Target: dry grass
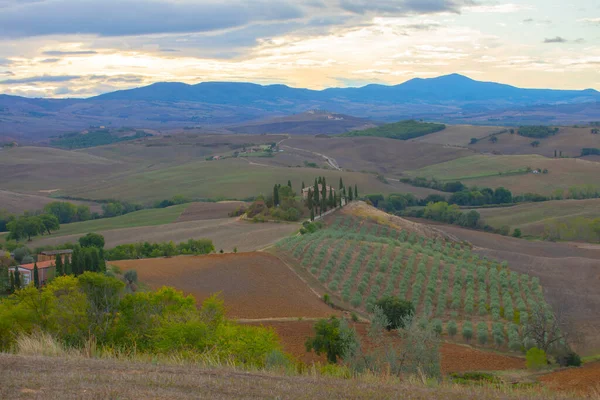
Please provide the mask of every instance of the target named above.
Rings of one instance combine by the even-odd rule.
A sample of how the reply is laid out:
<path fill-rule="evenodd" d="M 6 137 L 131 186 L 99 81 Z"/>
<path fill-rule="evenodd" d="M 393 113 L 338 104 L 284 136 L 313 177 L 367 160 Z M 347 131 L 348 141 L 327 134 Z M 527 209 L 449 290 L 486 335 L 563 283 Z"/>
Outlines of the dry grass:
<path fill-rule="evenodd" d="M 183 366 L 77 358 L 59 358 L 0 354 L 0 370 L 3 380 L 0 390 L 0 398 L 22 399 L 96 399 L 100 398 L 123 399 L 176 399 L 199 398 L 222 399 L 276 398 L 297 399 L 334 398 L 359 399 L 383 399 L 392 398 L 415 399 L 528 399 L 532 400 L 543 399 L 554 400 L 577 398 L 567 394 L 553 393 L 538 387 L 528 390 L 516 390 L 507 385 L 500 388 L 486 387 L 470 387 L 447 384 L 430 384 L 418 377 L 401 380 L 391 377 L 366 376 L 358 379 L 342 379 L 319 376 L 316 368 L 309 370 L 305 376 L 287 376 L 266 372 L 248 372 L 227 368 L 208 368 L 189 365 Z"/>

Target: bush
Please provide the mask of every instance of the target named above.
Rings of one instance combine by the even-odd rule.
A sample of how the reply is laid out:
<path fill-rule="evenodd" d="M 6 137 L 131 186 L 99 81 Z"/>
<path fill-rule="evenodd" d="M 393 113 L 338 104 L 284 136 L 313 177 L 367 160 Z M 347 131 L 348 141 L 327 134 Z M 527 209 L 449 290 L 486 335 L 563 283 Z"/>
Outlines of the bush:
<path fill-rule="evenodd" d="M 541 350 L 536 347 L 532 347 L 527 351 L 526 356 L 526 364 L 528 369 L 538 370 L 545 367 L 547 364 L 547 357 L 545 351 Z"/>
<path fill-rule="evenodd" d="M 457 334 L 457 325 L 455 321 L 449 321 L 447 325 L 447 331 L 448 335 L 452 338 Z"/>
<path fill-rule="evenodd" d="M 488 337 L 488 327 L 486 323 L 484 322 L 480 322 L 477 326 L 477 335 L 478 341 L 481 345 L 485 345 L 487 343 Z"/>
<path fill-rule="evenodd" d="M 403 327 L 403 322 L 405 318 L 414 314 L 415 310 L 412 302 L 401 299 L 397 297 L 390 296 L 379 299 L 374 305 L 381 308 L 387 318 L 389 323 L 387 327 L 388 330 L 395 329 Z"/>
<path fill-rule="evenodd" d="M 463 338 L 468 342 L 473 338 L 473 327 L 471 322 L 466 320 L 463 324 L 462 333 Z"/>
<path fill-rule="evenodd" d="M 564 367 L 575 366 L 577 367 L 581 366 L 582 362 L 580 357 L 577 353 L 570 351 L 565 354 L 561 355 L 557 357 L 557 362 L 558 362 L 560 366 Z"/>
<path fill-rule="evenodd" d="M 442 322 L 440 319 L 436 319 L 432 321 L 432 325 L 434 332 L 435 332 L 439 335 L 441 335 L 443 330 Z"/>

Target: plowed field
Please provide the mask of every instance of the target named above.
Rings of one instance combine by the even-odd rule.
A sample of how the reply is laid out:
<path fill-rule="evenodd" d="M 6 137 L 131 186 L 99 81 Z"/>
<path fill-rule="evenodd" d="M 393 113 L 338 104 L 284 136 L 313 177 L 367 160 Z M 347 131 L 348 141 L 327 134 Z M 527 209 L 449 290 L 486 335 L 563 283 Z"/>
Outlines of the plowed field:
<path fill-rule="evenodd" d="M 214 293 L 220 292 L 225 301 L 228 316 L 233 318 L 254 319 L 291 317 L 328 317 L 336 312 L 325 304 L 281 261 L 277 257 L 264 253 L 239 253 L 237 254 L 216 254 L 205 256 L 134 260 L 110 262 L 124 270 L 134 269 L 138 272 L 139 280 L 155 289 L 164 286 L 171 286 L 194 296 L 199 303 Z"/>
<path fill-rule="evenodd" d="M 592 393 L 596 394 L 600 393 L 600 362 L 596 362 L 587 364 L 580 368 L 571 368 L 546 375 L 539 378 L 539 380 L 552 389 Z"/>
<path fill-rule="evenodd" d="M 519 369 L 525 368 L 525 362 L 523 358 L 507 356 L 487 351 L 478 350 L 470 347 L 448 343 L 444 343 L 441 348 L 442 368 L 443 373 L 473 371 L 489 371 Z M 304 343 L 307 337 L 314 336 L 313 321 L 268 321 L 252 324 L 273 327 L 280 337 L 285 351 L 308 363 L 319 361 L 326 363 L 325 355 L 318 356 L 313 352 L 309 353 L 305 351 Z M 358 323 L 354 326 L 360 335 L 366 342 L 368 324 Z"/>

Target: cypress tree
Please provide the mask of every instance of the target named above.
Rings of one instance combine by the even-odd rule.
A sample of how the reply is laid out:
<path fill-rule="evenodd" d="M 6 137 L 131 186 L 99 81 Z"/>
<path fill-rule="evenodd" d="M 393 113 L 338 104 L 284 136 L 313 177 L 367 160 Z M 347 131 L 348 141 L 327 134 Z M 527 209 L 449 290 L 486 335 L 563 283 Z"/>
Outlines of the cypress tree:
<path fill-rule="evenodd" d="M 310 211 L 311 210 L 313 209 L 313 197 L 312 190 L 310 189 L 308 190 L 307 199 L 307 205 Z"/>
<path fill-rule="evenodd" d="M 99 271 L 102 272 L 106 272 L 106 265 L 104 257 L 104 249 L 102 248 L 98 250 L 99 262 Z"/>
<path fill-rule="evenodd" d="M 41 287 L 40 286 L 39 276 L 39 272 L 36 261 L 34 264 L 33 274 L 34 276 L 34 286 L 37 288 Z"/>
<path fill-rule="evenodd" d="M 20 289 L 21 287 L 21 283 L 20 274 L 18 270 L 18 267 L 15 267 L 14 274 L 14 283 L 15 289 Z"/>
<path fill-rule="evenodd" d="M 315 219 L 315 214 L 314 209 L 309 210 L 311 211 L 311 215 L 310 217 L 311 221 L 314 221 Z"/>
<path fill-rule="evenodd" d="M 64 275 L 69 275 L 73 274 L 71 259 L 67 256 L 65 258 L 63 270 Z"/>
<path fill-rule="evenodd" d="M 288 180 L 288 185 L 291 189 L 292 187 L 291 180 Z"/>
<path fill-rule="evenodd" d="M 76 247 L 73 251 L 71 261 L 71 270 L 73 274 L 73 275 L 77 276 L 78 275 L 82 272 L 80 267 L 81 267 L 80 251 L 78 247 Z"/>
<path fill-rule="evenodd" d="M 322 179 L 322 187 L 321 198 L 325 200 L 324 202 L 326 205 L 327 195 L 327 191 L 326 180 L 324 176 Z"/>
<path fill-rule="evenodd" d="M 60 254 L 58 254 L 56 255 L 55 264 L 55 277 L 61 276 L 64 275 L 64 268 L 62 258 Z"/>
<path fill-rule="evenodd" d="M 273 204 L 275 207 L 279 205 L 279 188 L 277 184 L 275 184 L 273 194 Z"/>
<path fill-rule="evenodd" d="M 91 251 L 86 251 L 83 256 L 83 268 L 81 271 L 82 273 L 88 271 L 93 271 L 93 261 L 91 253 Z"/>
<path fill-rule="evenodd" d="M 13 271 L 11 270 L 9 274 L 10 286 L 10 293 L 14 293 L 15 289 L 15 279 Z"/>
<path fill-rule="evenodd" d="M 341 192 L 339 196 L 337 196 L 337 201 L 340 209 L 341 207 L 342 209 L 342 205 L 343 207 Z"/>
<path fill-rule="evenodd" d="M 318 207 L 320 203 L 319 200 L 319 189 L 317 181 L 315 179 L 315 182 L 313 194 L 314 198 L 313 199 L 313 206 Z"/>
<path fill-rule="evenodd" d="M 358 200 L 359 197 L 358 193 L 357 186 L 355 183 L 354 194 L 354 198 Z"/>
<path fill-rule="evenodd" d="M 350 188 L 349 193 L 348 199 L 350 203 L 351 202 L 353 201 L 353 193 L 352 188 Z"/>
<path fill-rule="evenodd" d="M 344 188 L 343 181 L 341 177 L 340 176 L 339 187 L 340 191 Z"/>
<path fill-rule="evenodd" d="M 97 248 L 92 248 L 88 251 L 91 253 L 91 271 L 95 272 L 99 272 L 100 270 L 100 260 Z"/>
<path fill-rule="evenodd" d="M 303 191 L 305 188 L 305 184 L 303 180 L 302 182 L 302 186 L 301 187 Z"/>
<path fill-rule="evenodd" d="M 329 195 L 329 203 L 330 207 L 334 208 L 336 205 L 334 196 L 333 191 L 333 190 L 330 186 Z"/>

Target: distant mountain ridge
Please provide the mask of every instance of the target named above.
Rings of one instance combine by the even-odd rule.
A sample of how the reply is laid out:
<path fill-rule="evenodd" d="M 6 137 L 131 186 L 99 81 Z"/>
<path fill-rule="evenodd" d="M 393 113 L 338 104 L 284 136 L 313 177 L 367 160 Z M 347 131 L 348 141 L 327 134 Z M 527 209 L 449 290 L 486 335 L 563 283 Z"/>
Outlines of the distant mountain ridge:
<path fill-rule="evenodd" d="M 266 86 L 250 83 L 222 82 L 206 82 L 195 84 L 161 82 L 143 87 L 113 92 L 86 99 L 34 99 L 0 94 L 0 141 L 10 139 L 30 141 L 46 140 L 53 135 L 87 129 L 91 126 L 130 127 L 164 130 L 187 127 L 220 128 L 242 125 L 319 109 L 373 121 L 392 122 L 407 119 L 418 119 L 448 123 L 504 125 L 535 124 L 577 124 L 600 120 L 600 92 L 592 89 L 580 90 L 526 89 L 498 83 L 477 81 L 457 73 L 428 79 L 415 78 L 401 84 L 392 86 L 373 84 L 358 88 L 332 88 L 321 90 L 294 88 L 279 84 Z M 313 129 L 327 129 L 327 125 L 313 125 Z M 342 132 L 353 127 L 336 125 Z"/>

